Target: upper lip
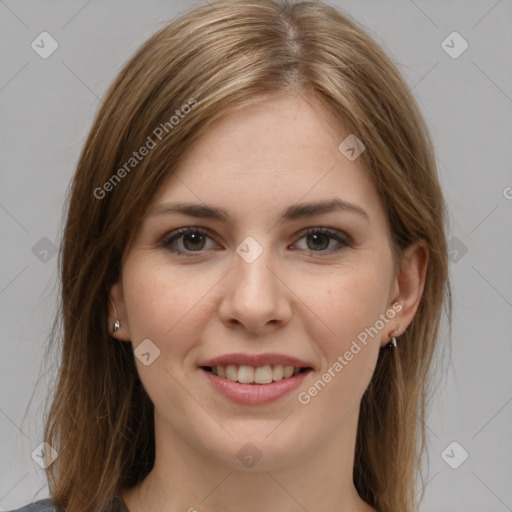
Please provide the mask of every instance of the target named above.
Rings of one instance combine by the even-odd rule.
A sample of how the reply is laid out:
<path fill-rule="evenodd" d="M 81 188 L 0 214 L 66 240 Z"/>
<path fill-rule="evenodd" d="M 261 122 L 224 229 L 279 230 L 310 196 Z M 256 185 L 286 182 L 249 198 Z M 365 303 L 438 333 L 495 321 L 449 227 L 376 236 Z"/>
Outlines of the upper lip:
<path fill-rule="evenodd" d="M 283 354 L 272 353 L 254 354 L 232 353 L 219 356 L 209 360 L 200 363 L 199 367 L 213 367 L 221 365 L 244 365 L 256 367 L 271 365 L 293 366 L 297 368 L 312 368 L 312 365 L 308 362 Z"/>

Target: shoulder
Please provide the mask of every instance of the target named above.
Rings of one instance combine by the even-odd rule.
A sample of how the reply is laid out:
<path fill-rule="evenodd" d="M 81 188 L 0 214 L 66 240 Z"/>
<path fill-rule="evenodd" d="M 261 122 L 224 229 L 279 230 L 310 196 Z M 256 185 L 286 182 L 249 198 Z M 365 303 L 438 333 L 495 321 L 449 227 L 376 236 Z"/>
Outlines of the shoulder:
<path fill-rule="evenodd" d="M 47 498 L 48 499 L 42 499 L 32 503 L 26 505 L 21 508 L 9 511 L 7 512 L 58 512 L 58 509 L 52 504 L 51 500 Z"/>

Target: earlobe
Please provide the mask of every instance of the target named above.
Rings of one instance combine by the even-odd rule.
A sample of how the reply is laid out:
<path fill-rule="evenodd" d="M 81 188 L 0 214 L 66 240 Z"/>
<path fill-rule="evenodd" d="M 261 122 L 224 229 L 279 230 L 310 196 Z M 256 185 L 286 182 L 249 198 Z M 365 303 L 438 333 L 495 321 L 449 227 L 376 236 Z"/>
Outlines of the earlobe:
<path fill-rule="evenodd" d="M 111 288 L 109 296 L 108 330 L 113 337 L 121 341 L 130 341 L 130 335 L 121 287 L 119 283 L 115 283 Z"/>

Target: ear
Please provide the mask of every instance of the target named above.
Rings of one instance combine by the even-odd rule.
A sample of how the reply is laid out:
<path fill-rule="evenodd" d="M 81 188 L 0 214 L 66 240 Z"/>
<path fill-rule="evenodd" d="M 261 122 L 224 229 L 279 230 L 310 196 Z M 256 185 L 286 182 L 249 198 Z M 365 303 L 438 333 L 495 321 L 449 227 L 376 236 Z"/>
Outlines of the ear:
<path fill-rule="evenodd" d="M 109 299 L 108 328 L 111 336 L 121 341 L 130 341 L 131 339 L 126 310 L 121 283 L 116 283 L 111 287 Z M 120 325 L 119 329 L 115 333 L 113 330 L 116 319 L 119 321 Z"/>
<path fill-rule="evenodd" d="M 398 303 L 402 306 L 398 313 L 394 317 L 391 330 L 382 337 L 381 346 L 386 345 L 390 340 L 392 336 L 397 336 L 401 335 L 412 321 L 417 310 L 424 290 L 426 273 L 429 255 L 428 246 L 424 239 L 420 239 L 409 246 L 402 255 L 398 273 L 394 280 L 390 297 L 390 305 Z"/>

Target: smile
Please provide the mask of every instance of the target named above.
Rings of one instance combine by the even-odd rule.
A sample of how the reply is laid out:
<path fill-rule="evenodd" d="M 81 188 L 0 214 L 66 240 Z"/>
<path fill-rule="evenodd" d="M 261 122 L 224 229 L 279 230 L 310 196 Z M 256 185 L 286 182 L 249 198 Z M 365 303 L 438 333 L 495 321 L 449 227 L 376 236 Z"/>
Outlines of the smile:
<path fill-rule="evenodd" d="M 280 365 L 282 364 L 260 366 L 256 367 L 245 365 L 233 365 L 220 365 L 212 367 L 207 366 L 202 368 L 220 377 L 233 382 L 237 382 L 245 384 L 258 384 L 262 385 L 283 380 L 291 377 L 307 370 L 309 368 L 302 368 L 289 365 Z"/>
<path fill-rule="evenodd" d="M 244 405 L 261 405 L 276 401 L 290 394 L 300 386 L 309 373 L 313 371 L 312 368 L 296 368 L 292 366 L 277 365 L 258 367 L 229 365 L 220 367 L 221 375 L 224 369 L 224 376 L 219 375 L 219 367 L 199 367 L 200 372 L 208 379 L 210 385 L 220 394 L 231 401 Z M 272 380 L 275 374 L 277 380 Z M 241 382 L 245 380 L 250 382 Z"/>

